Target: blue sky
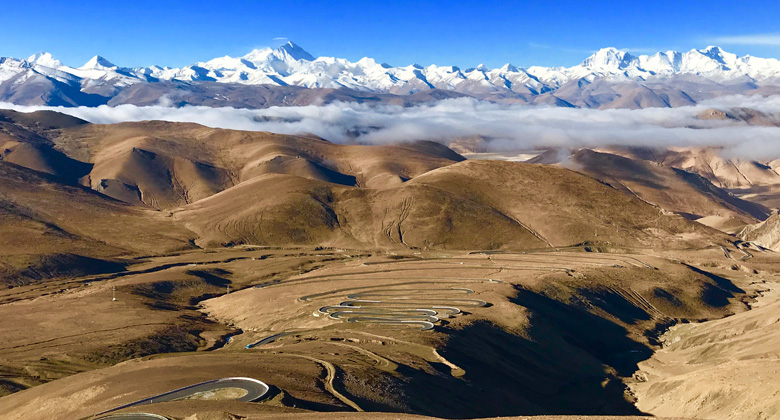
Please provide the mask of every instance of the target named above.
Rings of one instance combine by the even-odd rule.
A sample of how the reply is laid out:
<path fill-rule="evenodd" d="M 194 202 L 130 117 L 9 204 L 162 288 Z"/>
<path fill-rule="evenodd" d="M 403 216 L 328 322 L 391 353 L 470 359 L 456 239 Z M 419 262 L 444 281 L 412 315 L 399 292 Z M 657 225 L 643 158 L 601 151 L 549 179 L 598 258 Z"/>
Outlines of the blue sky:
<path fill-rule="evenodd" d="M 255 48 L 280 45 L 282 37 L 294 41 L 315 56 L 335 56 L 356 60 L 366 55 L 396 66 L 414 63 L 470 67 L 482 63 L 495 68 L 507 62 L 520 66 L 539 65 L 575 65 L 600 47 L 614 46 L 638 54 L 670 49 L 687 50 L 716 44 L 733 53 L 780 58 L 780 5 L 775 1 L 677 1 L 673 2 L 593 1 L 431 1 L 213 1 L 190 0 L 185 2 L 89 0 L 71 1 L 0 0 L 0 56 L 26 57 L 35 52 L 48 51 L 67 64 L 80 65 L 97 53 L 122 66 L 159 65 L 180 66 L 225 55 L 240 56 Z"/>

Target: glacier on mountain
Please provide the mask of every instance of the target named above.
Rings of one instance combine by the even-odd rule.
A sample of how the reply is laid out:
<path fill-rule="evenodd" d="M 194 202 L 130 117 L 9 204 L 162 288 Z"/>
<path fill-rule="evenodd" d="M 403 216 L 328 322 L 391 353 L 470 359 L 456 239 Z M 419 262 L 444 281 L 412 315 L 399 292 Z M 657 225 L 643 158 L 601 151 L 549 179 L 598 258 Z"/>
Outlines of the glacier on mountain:
<path fill-rule="evenodd" d="M 491 100 L 515 100 L 529 103 L 529 98 L 549 94 L 541 102 L 557 105 L 600 106 L 604 103 L 598 99 L 590 100 L 572 92 L 576 90 L 587 90 L 590 96 L 601 95 L 612 101 L 623 96 L 622 106 L 673 106 L 690 102 L 695 103 L 697 99 L 682 90 L 669 93 L 652 85 L 676 78 L 694 78 L 696 83 L 780 85 L 780 60 L 747 56 L 739 57 L 714 46 L 685 52 L 670 51 L 638 56 L 613 48 L 603 48 L 573 67 L 516 67 L 510 64 L 493 69 L 483 65 L 463 70 L 455 66 L 421 66 L 414 64 L 403 67 L 394 67 L 367 57 L 354 62 L 342 58 L 314 57 L 296 44 L 289 42 L 277 48 L 256 49 L 241 57 L 225 56 L 179 68 L 157 66 L 129 68 L 117 66 L 101 56 L 95 56 L 79 68 L 66 66 L 47 53 L 34 54 L 26 59 L 0 58 L 0 96 L 11 88 L 2 86 L 4 82 L 11 81 L 17 86 L 40 75 L 88 94 L 110 96 L 129 86 L 140 83 L 170 82 L 183 83 L 213 82 L 227 84 L 285 86 L 293 87 L 347 89 L 378 94 L 408 95 L 427 90 L 439 89 Z M 634 83 L 622 90 L 605 90 L 601 81 L 612 83 Z M 560 90 L 561 95 L 551 95 Z"/>

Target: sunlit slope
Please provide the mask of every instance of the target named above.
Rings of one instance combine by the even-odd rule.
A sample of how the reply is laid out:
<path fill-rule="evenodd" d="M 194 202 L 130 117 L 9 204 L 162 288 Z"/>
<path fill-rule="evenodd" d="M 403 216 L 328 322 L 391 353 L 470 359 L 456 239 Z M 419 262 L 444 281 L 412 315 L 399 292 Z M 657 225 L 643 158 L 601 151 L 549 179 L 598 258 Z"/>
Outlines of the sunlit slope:
<path fill-rule="evenodd" d="M 181 401 L 176 409 L 165 403 L 141 408 L 146 411 L 180 418 L 217 410 L 242 416 L 286 410 L 346 411 L 352 409 L 322 386 L 332 382 L 341 393 L 367 411 L 415 413 L 447 418 L 467 418 L 525 414 L 638 414 L 624 394 L 620 377 L 633 375 L 635 363 L 649 356 L 655 327 L 677 318 L 696 319 L 721 317 L 740 306 L 732 301 L 742 290 L 713 273 L 658 257 L 594 252 L 544 252 L 480 254 L 400 251 L 392 257 L 357 252 L 314 249 L 279 250 L 239 248 L 187 253 L 148 261 L 146 265 L 219 260 L 208 271 L 182 267 L 121 277 L 23 303 L 0 307 L 4 319 L 26 319 L 41 338 L 62 336 L 61 331 L 26 315 L 47 306 L 47 317 L 74 312 L 70 302 L 87 301 L 98 309 L 113 308 L 111 316 L 100 320 L 103 328 L 155 321 L 167 326 L 178 313 L 187 316 L 175 322 L 192 325 L 189 296 L 207 298 L 198 306 L 216 324 L 241 329 L 223 348 L 212 352 L 186 352 L 136 360 L 97 371 L 78 374 L 4 397 L 0 415 L 58 419 L 79 418 L 171 389 L 223 376 L 248 376 L 262 380 L 284 393 L 257 405 L 225 401 Z M 324 305 L 338 303 L 349 293 L 394 290 L 434 295 L 452 287 L 473 290 L 472 296 L 491 304 L 444 317 L 429 331 L 380 324 L 343 322 L 312 314 Z M 51 343 L 75 355 L 87 349 L 107 358 L 126 350 L 130 344 L 106 348 L 104 340 L 122 344 L 123 334 L 94 334 L 106 339 Z M 222 293 L 192 277 L 210 273 L 231 285 L 231 293 Z M 34 343 L 27 328 L 7 326 L 14 345 Z M 295 333 L 247 350 L 245 345 L 286 330 Z M 52 348 L 30 345 L 27 353 L 34 362 Z M 66 329 L 71 334 L 88 331 L 90 326 L 74 323 Z M 118 304 L 110 301 L 114 284 L 119 296 Z M 328 363 L 338 374 L 327 374 Z M 41 404 L 50 401 L 63 401 L 60 405 Z M 14 350 L 16 364 L 21 352 Z M 445 254 L 451 257 L 425 258 Z"/>
<path fill-rule="evenodd" d="M 461 196 L 487 203 L 535 232 L 544 241 L 556 246 L 563 246 L 585 242 L 608 243 L 618 245 L 647 245 L 663 243 L 667 246 L 678 246 L 703 240 L 702 244 L 713 237 L 713 230 L 704 229 L 700 232 L 689 222 L 678 216 L 666 213 L 634 197 L 629 196 L 588 176 L 570 170 L 550 166 L 498 161 L 469 161 L 431 172 L 414 180 L 411 184 L 425 184 L 456 193 Z"/>
<path fill-rule="evenodd" d="M 157 122 L 140 122 L 109 125 L 92 125 L 63 130 L 54 136 L 58 147 L 75 159 L 95 164 L 88 176 L 91 187 L 115 198 L 135 204 L 142 203 L 153 208 L 167 209 L 194 202 L 261 175 L 282 174 L 343 185 L 371 188 L 392 187 L 427 171 L 464 159 L 444 146 L 426 142 L 392 146 L 337 145 L 314 137 L 281 135 L 269 133 L 214 129 L 194 124 Z"/>
<path fill-rule="evenodd" d="M 738 235 L 741 239 L 753 242 L 763 247 L 775 250 L 776 251 L 780 250 L 780 215 L 775 212 L 768 218 L 762 222 L 747 226 L 740 231 Z"/>
<path fill-rule="evenodd" d="M 9 163 L 0 161 L 0 247 L 3 251 L 2 269 L 5 274 L 0 277 L 9 278 L 45 277 L 57 274 L 61 264 L 75 264 L 89 270 L 90 263 L 71 257 L 62 257 L 66 254 L 101 258 L 142 253 L 154 253 L 190 247 L 188 241 L 193 235 L 159 214 L 133 207 L 101 195 L 83 187 L 66 185 L 59 182 L 57 178 Z M 43 272 L 17 275 L 17 270 L 39 267 L 46 267 Z"/>
<path fill-rule="evenodd" d="M 642 381 L 631 386 L 640 398 L 638 406 L 641 410 L 657 415 L 678 415 L 707 418 L 734 419 L 763 419 L 776 418 L 780 413 L 780 404 L 777 399 L 780 363 L 777 346 L 780 341 L 780 305 L 778 283 L 770 284 L 772 290 L 759 302 L 766 302 L 747 312 L 730 317 L 701 324 L 689 324 L 676 327 L 664 336 L 666 345 L 650 359 L 640 364 L 638 376 Z"/>
<path fill-rule="evenodd" d="M 0 159 L 15 164 L 56 176 L 71 183 L 77 182 L 79 178 L 89 173 L 92 165 L 70 158 L 64 153 L 54 148 L 54 143 L 47 137 L 52 131 L 61 128 L 74 127 L 87 124 L 87 122 L 67 115 L 49 111 L 40 111 L 29 113 L 24 113 L 8 110 L 0 110 Z"/>
<path fill-rule="evenodd" d="M 667 214 L 648 204 L 588 177 L 569 170 L 547 166 L 497 161 L 466 161 L 428 172 L 394 188 L 374 189 L 352 188 L 296 177 L 278 175 L 257 177 L 212 197 L 176 210 L 174 218 L 197 232 L 205 243 L 250 243 L 261 244 L 282 243 L 369 244 L 373 246 L 399 246 L 421 248 L 511 248 L 522 249 L 571 245 L 585 242 L 629 246 L 672 246 L 707 245 L 721 237 L 714 231 L 699 227 L 698 231 L 691 223 L 679 216 Z"/>
<path fill-rule="evenodd" d="M 599 152 L 587 149 L 582 149 L 570 157 L 570 166 L 575 169 L 608 183 L 616 188 L 638 196 L 669 211 L 681 213 L 692 219 L 713 215 L 729 217 L 743 223 L 750 223 L 766 218 L 769 214 L 769 210 L 761 205 L 741 199 L 714 185 L 707 179 L 699 175 L 671 166 L 663 166 L 643 160 L 629 158 L 610 153 Z"/>

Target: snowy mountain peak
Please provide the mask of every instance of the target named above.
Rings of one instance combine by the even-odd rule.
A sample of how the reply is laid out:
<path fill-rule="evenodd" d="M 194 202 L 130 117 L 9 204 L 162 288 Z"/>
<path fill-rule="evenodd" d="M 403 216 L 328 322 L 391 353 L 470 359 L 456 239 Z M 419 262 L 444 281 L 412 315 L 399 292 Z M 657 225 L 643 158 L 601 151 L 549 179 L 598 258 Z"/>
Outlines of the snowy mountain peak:
<path fill-rule="evenodd" d="M 703 53 L 710 54 L 721 54 L 725 52 L 719 47 L 715 46 L 714 46 L 709 46 L 699 51 Z"/>
<path fill-rule="evenodd" d="M 56 68 L 62 65 L 61 61 L 54 59 L 51 53 L 45 52 L 41 52 L 32 55 L 26 59 L 27 62 L 48 67 L 52 68 Z"/>
<path fill-rule="evenodd" d="M 584 67 L 593 69 L 598 71 L 623 69 L 629 66 L 635 59 L 635 57 L 628 53 L 617 49 L 613 47 L 609 47 L 601 49 L 583 61 L 582 66 Z"/>
<path fill-rule="evenodd" d="M 273 49 L 265 47 L 267 48 L 261 48 L 252 50 L 247 54 L 242 57 L 244 59 L 252 62 L 256 62 L 267 61 L 268 57 L 273 53 Z"/>
<path fill-rule="evenodd" d="M 275 61 L 280 61 L 288 63 L 291 63 L 302 60 L 309 61 L 314 61 L 315 59 L 312 55 L 296 44 L 292 42 L 289 42 L 275 49 L 268 48 L 268 47 L 256 49 L 247 54 L 241 58 L 257 64 L 268 63 Z"/>
<path fill-rule="evenodd" d="M 78 68 L 82 70 L 101 69 L 108 69 L 117 68 L 117 66 L 101 56 L 97 55 L 88 60 L 82 67 Z"/>
<path fill-rule="evenodd" d="M 570 67 L 536 67 L 518 68 L 508 64 L 498 68 L 489 68 L 483 65 L 463 71 L 457 66 L 417 65 L 399 67 L 381 64 L 369 56 L 353 62 L 344 58 L 328 57 L 316 58 L 294 43 L 289 42 L 276 48 L 255 49 L 242 57 L 225 56 L 179 68 L 158 67 L 120 68 L 98 55 L 78 69 L 62 65 L 49 54 L 43 53 L 33 55 L 26 60 L 0 57 L 0 95 L 3 83 L 27 71 L 70 84 L 80 83 L 85 92 L 116 92 L 135 84 L 162 81 L 223 83 L 227 84 L 293 86 L 312 88 L 347 88 L 365 92 L 405 94 L 427 89 L 443 89 L 477 97 L 508 98 L 516 96 L 532 102 L 534 97 L 560 91 L 562 95 L 573 90 L 594 89 L 601 85 L 597 81 L 628 83 L 634 82 L 645 86 L 659 86 L 678 76 L 683 84 L 696 80 L 702 85 L 750 82 L 744 86 L 755 85 L 780 86 L 780 60 L 745 56 L 738 57 L 715 46 L 683 52 L 671 51 L 635 56 L 615 48 L 605 48 L 595 52 L 580 64 Z M 676 101 L 689 104 L 688 93 L 681 93 Z"/>
<path fill-rule="evenodd" d="M 300 60 L 313 61 L 314 57 L 302 48 L 296 44 L 290 41 L 285 44 L 277 48 L 276 51 L 285 55 L 297 61 Z"/>
<path fill-rule="evenodd" d="M 728 65 L 733 64 L 737 57 L 733 54 L 726 52 L 720 48 L 715 46 L 709 46 L 703 50 L 699 50 L 702 54 L 716 61 L 721 64 Z"/>

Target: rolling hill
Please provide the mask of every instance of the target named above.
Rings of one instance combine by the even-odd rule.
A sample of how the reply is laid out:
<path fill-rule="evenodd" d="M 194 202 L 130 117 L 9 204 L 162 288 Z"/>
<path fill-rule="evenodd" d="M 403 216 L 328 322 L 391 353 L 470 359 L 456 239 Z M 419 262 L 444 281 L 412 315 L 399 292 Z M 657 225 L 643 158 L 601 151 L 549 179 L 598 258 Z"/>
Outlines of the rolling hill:
<path fill-rule="evenodd" d="M 577 151 L 562 165 L 552 165 L 554 152 L 541 155 L 537 163 L 466 159 L 438 142 L 403 142 L 375 146 L 332 143 L 319 138 L 209 128 L 196 124 L 150 121 L 105 125 L 87 124 L 50 114 L 26 115 L 7 113 L 3 122 L 5 147 L 0 166 L 0 322 L 6 340 L 0 351 L 0 412 L 2 417 L 82 418 L 176 388 L 228 375 L 253 377 L 273 385 L 262 402 L 230 401 L 228 391 L 136 408 L 176 418 L 211 416 L 227 419 L 264 415 L 353 410 L 409 413 L 451 418 L 538 414 L 642 414 L 626 387 L 639 364 L 659 348 L 658 334 L 675 323 L 718 318 L 745 311 L 756 280 L 775 273 L 775 254 L 749 251 L 737 238 L 689 219 L 722 211 L 747 224 L 764 216 L 766 208 L 730 196 L 701 176 L 638 159 L 589 150 Z"/>
<path fill-rule="evenodd" d="M 185 123 L 141 122 L 109 125 L 81 125 L 48 131 L 53 150 L 92 168 L 81 180 L 97 191 L 130 204 L 172 212 L 174 220 L 199 233 L 199 244 L 309 244 L 316 243 L 427 248 L 528 248 L 571 245 L 584 242 L 604 242 L 627 246 L 656 243 L 671 235 L 690 236 L 695 228 L 684 220 L 663 214 L 659 209 L 573 171 L 520 163 L 471 161 L 432 141 L 382 146 L 340 145 L 312 137 L 216 129 Z M 733 200 L 715 190 L 700 192 L 701 201 L 709 201 L 747 218 L 763 215 L 761 207 Z M 671 190 L 661 208 L 696 189 L 677 179 L 677 190 Z M 696 209 L 690 201 L 669 210 Z M 636 209 L 616 213 L 615 208 Z M 681 174 L 663 174 L 670 179 Z"/>

